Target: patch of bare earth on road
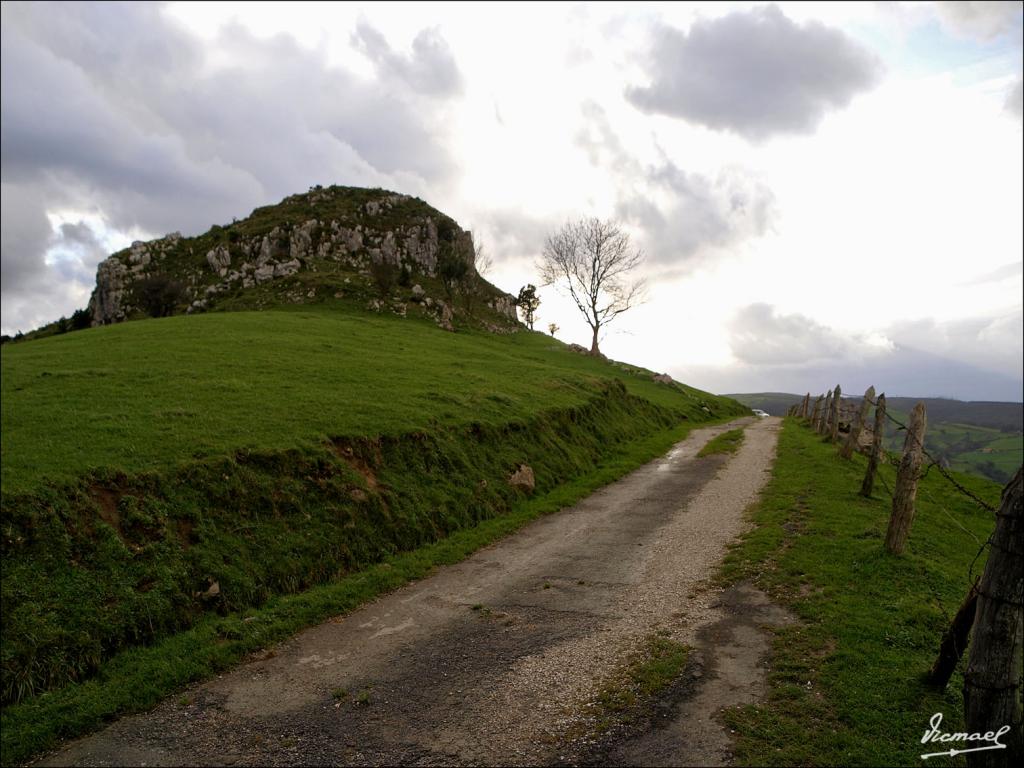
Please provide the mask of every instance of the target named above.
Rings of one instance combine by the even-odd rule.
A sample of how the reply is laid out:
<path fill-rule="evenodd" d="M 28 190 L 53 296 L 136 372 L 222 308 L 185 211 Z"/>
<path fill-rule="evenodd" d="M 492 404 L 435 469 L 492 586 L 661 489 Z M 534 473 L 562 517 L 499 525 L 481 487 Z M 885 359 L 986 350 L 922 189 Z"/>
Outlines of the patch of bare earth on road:
<path fill-rule="evenodd" d="M 305 631 L 277 647 L 275 654 L 193 687 L 147 714 L 125 719 L 47 759 L 49 764 L 412 765 L 498 765 L 660 761 L 676 764 L 709 764 L 728 758 L 728 741 L 714 714 L 729 702 L 726 692 L 756 685 L 762 651 L 749 642 L 758 622 L 771 623 L 770 607 L 748 592 L 719 590 L 709 585 L 727 546 L 745 527 L 743 513 L 762 488 L 773 462 L 778 421 L 749 421 L 745 443 L 734 457 L 695 458 L 703 443 L 737 423 L 695 430 L 669 453 L 559 513 L 537 521 L 515 535 L 344 616 Z M 695 648 L 684 678 L 664 692 L 661 721 L 699 718 L 705 735 L 703 752 L 680 752 L 652 735 L 668 731 L 651 726 L 594 737 L 594 703 L 603 683 L 654 634 Z"/>

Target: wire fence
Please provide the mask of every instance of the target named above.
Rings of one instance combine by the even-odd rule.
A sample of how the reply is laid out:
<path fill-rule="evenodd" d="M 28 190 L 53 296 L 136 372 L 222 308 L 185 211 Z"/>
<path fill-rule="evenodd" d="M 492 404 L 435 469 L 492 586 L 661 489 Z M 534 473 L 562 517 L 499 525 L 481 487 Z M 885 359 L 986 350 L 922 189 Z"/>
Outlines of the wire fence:
<path fill-rule="evenodd" d="M 958 492 L 989 513 L 997 513 L 996 507 L 983 499 L 962 484 L 943 466 L 941 460 L 936 458 L 925 448 L 923 437 L 917 438 L 907 425 L 884 409 L 885 420 L 894 424 L 912 440 L 916 448 L 929 461 L 924 470 L 917 476 L 918 480 L 926 478 L 933 468 Z M 953 514 L 928 491 L 922 492 L 930 504 L 941 511 L 953 524 L 973 539 L 978 545 L 978 549 L 969 566 L 967 576 L 969 582 L 973 583 L 975 566 L 986 549 L 991 546 L 995 531 L 982 543 L 978 537 L 955 518 Z M 894 454 L 883 450 L 875 475 L 890 499 L 894 498 L 895 493 L 882 471 L 882 467 L 893 467 L 899 473 L 900 458 Z M 815 423 L 810 414 L 811 399 L 809 393 L 807 397 L 793 409 L 796 416 Z M 834 406 L 819 415 L 819 423 L 823 420 L 826 425 L 834 412 L 838 414 L 838 408 Z M 863 399 L 871 406 L 877 409 L 880 398 L 871 399 L 866 393 Z M 819 402 L 825 398 L 824 394 L 814 403 Z M 945 610 L 940 604 L 940 608 L 945 614 Z M 854 417 L 860 418 L 859 414 Z"/>

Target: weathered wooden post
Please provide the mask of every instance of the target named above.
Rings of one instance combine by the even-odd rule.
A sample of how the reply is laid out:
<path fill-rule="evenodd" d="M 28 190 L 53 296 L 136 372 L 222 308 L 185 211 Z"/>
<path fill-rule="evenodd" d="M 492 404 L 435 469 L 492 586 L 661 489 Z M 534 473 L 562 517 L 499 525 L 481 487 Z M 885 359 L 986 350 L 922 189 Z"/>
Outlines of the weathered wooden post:
<path fill-rule="evenodd" d="M 800 418 L 807 419 L 809 415 L 810 403 L 810 393 L 808 392 L 802 402 L 801 407 L 800 414 Z"/>
<path fill-rule="evenodd" d="M 968 665 L 964 677 L 964 697 L 966 730 L 971 733 L 997 732 L 1006 725 L 1009 729 L 1005 736 L 1006 749 L 967 753 L 969 767 L 1010 765 L 1013 754 L 1020 757 L 1024 742 L 1024 723 L 1020 690 L 1024 649 L 1024 606 L 1024 485 L 1023 466 L 1003 490 L 988 560 L 979 587 L 975 622 Z"/>
<path fill-rule="evenodd" d="M 883 450 L 882 444 L 886 414 L 886 405 L 885 394 L 883 393 L 878 397 L 876 409 L 871 453 L 860 493 L 864 497 L 870 498 L 873 490 L 874 477 L 882 457 Z"/>
<path fill-rule="evenodd" d="M 845 459 L 850 459 L 859 446 L 859 442 L 864 423 L 867 417 L 868 409 L 874 400 L 875 394 L 874 386 L 870 386 L 865 393 L 862 401 L 851 426 L 850 431 L 843 445 L 840 450 L 840 455 Z"/>
<path fill-rule="evenodd" d="M 929 682 L 941 688 L 945 688 L 960 658 L 967 647 L 969 637 L 975 618 L 979 584 L 976 580 L 942 638 L 938 655 L 928 675 Z"/>
<path fill-rule="evenodd" d="M 837 439 L 840 416 L 840 409 L 841 387 L 837 384 L 834 390 L 831 418 L 829 425 L 829 436 L 830 442 L 835 443 Z"/>
<path fill-rule="evenodd" d="M 904 550 L 915 512 L 915 503 L 917 486 L 923 455 L 923 444 L 926 425 L 926 410 L 923 402 L 918 402 L 912 410 L 905 440 L 902 458 L 898 469 L 893 498 L 892 511 L 888 527 L 885 544 L 887 550 L 893 554 L 901 555 Z"/>
<path fill-rule="evenodd" d="M 828 418 L 830 412 L 832 399 L 832 392 L 830 389 L 826 396 L 821 415 L 816 427 L 817 431 L 821 434 L 824 434 L 826 430 Z"/>
<path fill-rule="evenodd" d="M 820 413 L 824 397 L 823 395 L 819 395 L 816 399 L 814 404 L 812 418 L 811 416 L 810 424 L 813 429 L 817 429 L 818 422 L 820 417 Z"/>

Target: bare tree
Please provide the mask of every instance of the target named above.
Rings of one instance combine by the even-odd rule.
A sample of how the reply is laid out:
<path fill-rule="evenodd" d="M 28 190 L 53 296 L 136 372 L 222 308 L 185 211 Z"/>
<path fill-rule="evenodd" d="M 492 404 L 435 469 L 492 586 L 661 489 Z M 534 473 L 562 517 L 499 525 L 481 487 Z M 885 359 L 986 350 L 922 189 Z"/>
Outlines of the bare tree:
<path fill-rule="evenodd" d="M 561 229 L 547 238 L 538 268 L 547 285 L 557 284 L 566 289 L 592 330 L 591 355 L 599 355 L 599 336 L 601 329 L 621 314 L 644 300 L 644 280 L 630 279 L 630 275 L 643 261 L 642 251 L 631 249 L 628 236 L 616 222 L 590 218 L 568 223 Z"/>
<path fill-rule="evenodd" d="M 478 242 L 475 233 L 471 231 L 474 243 L 474 264 L 477 274 L 482 277 L 486 277 L 494 266 L 493 258 L 485 248 L 482 242 Z"/>

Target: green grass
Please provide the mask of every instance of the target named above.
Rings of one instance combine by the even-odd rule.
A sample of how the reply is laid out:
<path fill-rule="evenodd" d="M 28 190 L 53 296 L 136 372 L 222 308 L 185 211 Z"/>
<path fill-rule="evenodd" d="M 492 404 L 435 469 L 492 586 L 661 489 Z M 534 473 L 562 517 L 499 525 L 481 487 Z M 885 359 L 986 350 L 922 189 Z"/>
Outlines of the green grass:
<path fill-rule="evenodd" d="M 599 709 L 595 725 L 597 733 L 604 731 L 614 722 L 628 722 L 638 717 L 655 696 L 674 682 L 683 671 L 689 656 L 689 647 L 657 633 L 647 637 L 638 650 L 632 653 L 621 670 L 603 684 L 598 693 L 596 702 Z"/>
<path fill-rule="evenodd" d="M 697 454 L 698 457 L 704 457 L 719 454 L 733 454 L 737 452 L 742 444 L 744 439 L 744 430 L 740 428 L 727 431 L 711 439 Z"/>
<path fill-rule="evenodd" d="M 509 336 L 440 332 L 432 323 L 360 312 L 303 309 L 291 311 L 222 313 L 176 317 L 102 327 L 2 348 L 2 485 L 5 493 L 35 489 L 45 481 L 74 480 L 86 472 L 106 467 L 122 472 L 165 471 L 188 461 L 250 447 L 261 450 L 317 445 L 328 437 L 407 434 L 435 429 L 438 425 L 501 424 L 528 418 L 548 409 L 573 407 L 585 403 L 599 383 L 617 377 L 633 394 L 660 405 L 700 416 L 699 403 L 706 402 L 719 412 L 725 403 L 699 391 L 665 385 L 571 351 L 549 336 L 523 332 Z"/>
<path fill-rule="evenodd" d="M 976 553 L 994 527 L 994 517 L 954 490 L 937 472 L 929 473 L 920 484 L 917 513 L 904 556 L 886 554 L 883 544 L 891 503 L 879 482 L 874 499 L 857 496 L 865 466 L 863 456 L 844 462 L 812 432 L 788 418 L 782 431 L 773 475 L 752 515 L 756 525 L 727 556 L 720 575 L 727 583 L 749 578 L 794 612 L 800 622 L 775 631 L 767 702 L 727 712 L 727 724 L 738 733 L 737 763 L 756 765 L 920 765 L 920 738 L 934 712 L 943 712 L 946 730 L 962 730 L 962 677 L 958 670 L 946 691 L 934 690 L 923 680 L 937 653 L 940 637 L 970 586 L 969 570 Z M 957 479 L 983 498 L 998 504 L 1000 486 L 982 479 L 962 475 Z M 885 465 L 882 476 L 892 488 L 894 469 Z M 985 565 L 980 557 L 972 571 L 978 575 Z"/>
<path fill-rule="evenodd" d="M 0 763 L 19 763 L 63 740 L 94 730 L 115 717 L 150 708 L 185 685 L 229 668 L 250 654 L 286 638 L 299 629 L 351 610 L 379 595 L 429 575 L 434 567 L 458 562 L 477 549 L 511 533 L 540 516 L 557 511 L 664 452 L 690 430 L 685 424 L 653 432 L 637 440 L 619 445 L 581 475 L 537 497 L 517 501 L 507 514 L 486 520 L 410 552 L 396 554 L 371 567 L 297 594 L 272 597 L 262 607 L 203 617 L 192 627 L 146 646 L 127 648 L 106 661 L 92 678 L 4 707 L 0 731 Z M 668 651 L 654 656 L 647 668 L 641 664 L 632 678 L 650 690 L 665 663 L 674 664 Z M 332 691 L 335 700 L 345 699 L 347 691 Z"/>

